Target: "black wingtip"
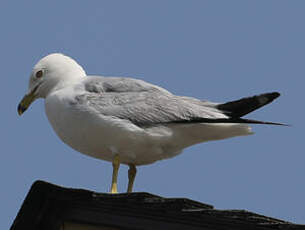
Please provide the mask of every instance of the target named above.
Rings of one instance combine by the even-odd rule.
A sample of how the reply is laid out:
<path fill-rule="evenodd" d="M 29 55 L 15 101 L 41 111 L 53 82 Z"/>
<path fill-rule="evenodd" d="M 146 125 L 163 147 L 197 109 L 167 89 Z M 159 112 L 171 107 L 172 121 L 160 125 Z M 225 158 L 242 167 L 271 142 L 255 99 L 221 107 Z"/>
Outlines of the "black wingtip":
<path fill-rule="evenodd" d="M 238 118 L 243 116 L 270 103 L 281 95 L 280 94 L 279 92 L 269 92 L 271 93 L 266 93 L 250 97 L 243 98 L 235 101 L 231 101 L 223 104 L 220 104 L 216 107 L 225 113 L 225 114 L 232 118 Z"/>
<path fill-rule="evenodd" d="M 276 98 L 279 97 L 281 94 L 278 92 L 274 92 L 272 93 L 276 95 L 275 99 Z"/>
<path fill-rule="evenodd" d="M 272 93 L 267 93 L 260 95 L 257 96 L 264 96 L 268 97 L 271 101 L 277 98 L 281 95 L 279 92 L 270 92 Z"/>
<path fill-rule="evenodd" d="M 246 119 L 240 118 L 235 121 L 238 123 L 254 124 L 258 124 L 273 125 L 284 126 L 291 127 L 291 125 L 289 124 L 280 123 L 276 122 L 262 121 L 250 119 Z"/>
<path fill-rule="evenodd" d="M 228 123 L 251 124 L 256 124 L 269 125 L 286 126 L 290 127 L 292 125 L 287 124 L 274 122 L 264 121 L 255 120 L 251 119 L 237 118 L 216 118 L 212 119 L 208 118 L 193 118 L 189 120 L 181 120 L 170 122 L 168 123 Z"/>

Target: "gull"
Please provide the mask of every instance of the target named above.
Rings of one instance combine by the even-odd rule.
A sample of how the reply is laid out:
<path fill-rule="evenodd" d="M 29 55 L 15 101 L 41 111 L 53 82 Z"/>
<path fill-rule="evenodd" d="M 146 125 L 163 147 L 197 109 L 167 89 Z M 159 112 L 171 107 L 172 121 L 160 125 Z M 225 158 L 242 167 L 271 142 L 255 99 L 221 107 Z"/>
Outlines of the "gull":
<path fill-rule="evenodd" d="M 128 175 L 129 179 L 127 193 L 132 192 L 134 182 L 137 170 L 136 166 L 151 164 L 160 160 L 175 157 L 188 147 L 203 142 L 253 134 L 248 124 L 259 124 L 282 125 L 284 124 L 260 121 L 241 118 L 245 115 L 271 102 L 281 94 L 277 92 L 267 93 L 225 103 L 216 103 L 184 96 L 177 96 L 162 88 L 139 79 L 120 77 L 87 76 L 83 68 L 73 59 L 63 54 L 53 53 L 42 58 L 34 67 L 30 76 L 28 91 L 19 104 L 17 109 L 20 116 L 34 100 L 40 98 L 45 99 L 45 111 L 48 119 L 55 132 L 62 141 L 77 151 L 92 157 L 112 162 L 113 167 L 112 180 L 110 192 L 117 193 L 117 178 L 120 164 L 125 164 L 129 166 Z"/>

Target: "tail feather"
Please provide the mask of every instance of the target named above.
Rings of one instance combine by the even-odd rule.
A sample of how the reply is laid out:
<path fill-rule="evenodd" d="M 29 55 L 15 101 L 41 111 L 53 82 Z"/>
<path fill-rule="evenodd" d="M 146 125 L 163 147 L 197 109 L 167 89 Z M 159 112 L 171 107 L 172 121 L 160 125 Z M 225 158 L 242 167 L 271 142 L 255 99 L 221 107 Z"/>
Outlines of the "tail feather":
<path fill-rule="evenodd" d="M 271 102 L 275 99 L 280 96 L 280 93 L 276 92 L 271 92 L 273 93 L 267 93 L 250 97 L 240 99 L 240 100 L 233 101 L 222 104 L 217 105 L 217 109 L 221 110 L 225 114 L 231 118 L 239 118 L 253 111 L 258 109 Z"/>

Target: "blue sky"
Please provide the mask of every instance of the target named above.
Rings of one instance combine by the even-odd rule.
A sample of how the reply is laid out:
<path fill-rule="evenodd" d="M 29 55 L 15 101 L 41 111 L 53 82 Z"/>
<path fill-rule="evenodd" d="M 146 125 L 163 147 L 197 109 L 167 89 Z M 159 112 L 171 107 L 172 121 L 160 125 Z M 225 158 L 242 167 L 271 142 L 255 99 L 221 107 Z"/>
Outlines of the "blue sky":
<path fill-rule="evenodd" d="M 0 45 L 1 75 L 2 82 L 0 93 L 2 100 L 0 137 L 2 147 L 0 163 L 1 195 L 1 229 L 7 229 L 15 217 L 32 183 L 39 179 L 67 187 L 83 188 L 106 193 L 110 185 L 112 169 L 111 164 L 79 154 L 61 142 L 48 123 L 44 110 L 43 100 L 37 100 L 21 118 L 17 114 L 17 105 L 27 89 L 29 75 L 34 64 L 42 57 L 53 52 L 62 52 L 76 59 L 89 74 L 136 77 L 161 86 L 178 95 L 184 95 L 221 102 L 270 91 L 279 91 L 283 95 L 273 103 L 249 115 L 250 118 L 289 123 L 293 127 L 253 126 L 255 135 L 202 144 L 186 149 L 184 153 L 175 158 L 139 168 L 134 191 L 144 191 L 167 197 L 184 197 L 211 204 L 220 209 L 243 209 L 305 225 L 305 188 L 304 117 L 305 33 L 305 1 L 265 1 L 206 1 L 202 0 L 178 1 L 115 1 L 54 1 L 33 1 L 3 1 L 0 10 L 1 41 Z M 127 169 L 124 165 L 120 170 L 119 181 L 119 191 L 125 191 L 127 182 Z"/>

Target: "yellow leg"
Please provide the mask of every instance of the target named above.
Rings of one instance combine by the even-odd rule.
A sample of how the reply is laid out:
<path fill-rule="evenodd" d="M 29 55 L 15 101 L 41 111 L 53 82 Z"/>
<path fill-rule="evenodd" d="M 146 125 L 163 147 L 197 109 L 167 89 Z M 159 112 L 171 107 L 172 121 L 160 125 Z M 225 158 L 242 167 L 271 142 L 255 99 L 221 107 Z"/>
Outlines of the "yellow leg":
<path fill-rule="evenodd" d="M 132 192 L 134 182 L 136 175 L 137 170 L 135 165 L 131 164 L 130 163 L 128 173 L 128 177 L 129 179 L 127 192 L 130 193 Z"/>
<path fill-rule="evenodd" d="M 113 167 L 112 182 L 111 189 L 110 193 L 115 193 L 119 192 L 117 190 L 117 182 L 118 172 L 120 164 L 120 160 L 119 155 L 116 155 L 114 158 L 112 163 Z"/>

